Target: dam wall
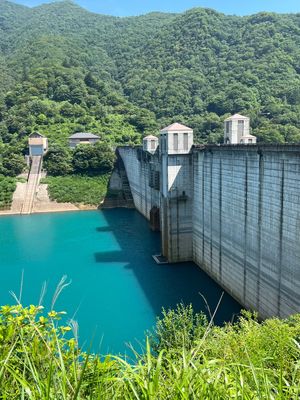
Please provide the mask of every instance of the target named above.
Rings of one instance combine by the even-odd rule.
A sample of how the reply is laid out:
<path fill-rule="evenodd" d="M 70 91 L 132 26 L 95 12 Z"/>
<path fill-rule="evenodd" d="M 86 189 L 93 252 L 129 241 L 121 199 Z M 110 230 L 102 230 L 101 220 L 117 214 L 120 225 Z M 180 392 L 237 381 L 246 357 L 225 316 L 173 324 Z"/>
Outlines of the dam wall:
<path fill-rule="evenodd" d="M 159 207 L 162 244 L 162 254 L 171 262 L 187 261 L 192 260 L 197 264 L 221 286 L 245 307 L 259 312 L 261 318 L 276 316 L 284 317 L 300 311 L 300 145 L 208 145 L 195 147 L 187 154 L 151 155 L 137 148 L 124 147 L 118 150 L 124 162 L 136 207 L 148 220 L 152 206 Z M 152 169 L 159 175 L 159 190 L 149 186 Z"/>
<path fill-rule="evenodd" d="M 194 196 L 193 207 L 193 260 L 212 277 L 245 307 L 258 311 L 261 317 L 278 316 L 286 316 L 300 311 L 300 188 L 299 184 L 300 170 L 300 146 L 207 146 L 201 150 L 195 149 L 193 155 L 194 172 L 193 177 Z"/>
<path fill-rule="evenodd" d="M 150 212 L 153 206 L 160 207 L 160 199 L 159 182 L 154 189 L 155 183 L 154 181 L 152 187 L 149 185 L 151 178 L 155 177 L 155 168 L 159 166 L 158 158 L 142 151 L 141 147 L 119 147 L 118 152 L 122 159 L 124 164 L 128 179 L 134 203 L 136 209 L 150 221 Z"/>
<path fill-rule="evenodd" d="M 160 211 L 160 225 L 162 244 L 162 252 L 169 262 L 191 261 L 193 259 L 192 244 L 192 214 L 193 186 L 187 183 L 192 181 L 192 158 L 188 155 L 176 154 L 169 156 L 165 159 L 166 163 L 166 169 L 162 168 L 161 164 L 165 162 L 160 157 L 159 153 L 151 154 L 145 151 L 140 147 L 131 147 L 119 147 L 118 152 L 122 159 L 126 170 L 130 186 L 135 207 L 141 213 L 150 221 L 150 212 L 153 207 L 158 207 Z"/>

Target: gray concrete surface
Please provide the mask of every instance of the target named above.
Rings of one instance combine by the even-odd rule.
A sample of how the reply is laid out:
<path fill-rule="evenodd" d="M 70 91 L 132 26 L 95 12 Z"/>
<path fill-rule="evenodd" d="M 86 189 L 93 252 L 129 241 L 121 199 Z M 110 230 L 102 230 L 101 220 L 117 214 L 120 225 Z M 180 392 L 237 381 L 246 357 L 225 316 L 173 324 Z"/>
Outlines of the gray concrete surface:
<path fill-rule="evenodd" d="M 276 315 L 283 317 L 300 311 L 300 146 L 228 145 L 230 146 L 200 146 L 187 155 L 170 155 L 165 161 L 157 155 L 152 156 L 138 148 L 124 147 L 119 150 L 126 169 L 136 209 L 149 219 L 152 206 L 160 207 L 160 216 L 162 243 L 162 252 L 171 262 L 192 260 L 196 263 L 244 306 L 250 309 L 257 310 L 262 318 Z M 160 191 L 149 186 L 149 176 L 154 167 L 160 171 Z"/>

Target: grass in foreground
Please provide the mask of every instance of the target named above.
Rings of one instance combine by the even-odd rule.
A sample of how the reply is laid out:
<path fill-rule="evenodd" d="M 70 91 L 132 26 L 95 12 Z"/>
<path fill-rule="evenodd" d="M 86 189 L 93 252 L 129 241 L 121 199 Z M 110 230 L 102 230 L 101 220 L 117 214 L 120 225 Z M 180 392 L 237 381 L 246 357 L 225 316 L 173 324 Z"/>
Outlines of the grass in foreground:
<path fill-rule="evenodd" d="M 0 176 L 0 210 L 4 210 L 9 209 L 11 205 L 14 192 L 16 188 L 16 179 L 12 177 L 8 177 L 1 175 Z"/>
<path fill-rule="evenodd" d="M 177 311 L 164 311 L 162 319 L 158 321 L 155 332 L 146 343 L 145 353 L 137 356 L 136 362 L 129 364 L 124 358 L 111 355 L 104 358 L 97 355 L 90 355 L 79 350 L 75 337 L 68 340 L 66 333 L 77 324 L 71 322 L 69 326 L 63 326 L 58 323 L 62 313 L 52 311 L 42 316 L 42 307 L 34 307 L 24 308 L 20 306 L 2 306 L 0 314 L 0 391 L 2 399 L 108 399 L 145 399 L 150 400 L 173 399 L 298 399 L 300 395 L 299 347 L 300 329 L 300 315 L 285 320 L 271 319 L 261 324 L 249 314 L 243 315 L 237 323 L 220 328 L 207 323 L 205 317 L 193 313 L 191 307 L 178 306 Z M 155 344 L 151 350 L 150 343 Z"/>
<path fill-rule="evenodd" d="M 77 204 L 79 203 L 89 205 L 93 205 L 98 206 L 106 195 L 109 178 L 109 174 L 105 174 L 93 177 L 82 175 L 61 176 L 53 177 L 48 177 L 42 180 L 42 183 L 48 184 L 48 192 L 51 199 L 60 202 L 69 202 Z"/>

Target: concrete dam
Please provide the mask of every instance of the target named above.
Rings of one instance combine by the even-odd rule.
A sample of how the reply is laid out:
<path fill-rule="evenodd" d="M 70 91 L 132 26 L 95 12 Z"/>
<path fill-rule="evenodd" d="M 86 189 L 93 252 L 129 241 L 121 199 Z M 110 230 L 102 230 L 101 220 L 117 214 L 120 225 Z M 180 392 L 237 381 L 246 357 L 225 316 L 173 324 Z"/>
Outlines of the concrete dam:
<path fill-rule="evenodd" d="M 243 144 L 207 145 L 193 145 L 193 130 L 178 124 L 174 124 L 161 131 L 159 139 L 153 136 L 144 138 L 143 147 L 120 147 L 118 151 L 124 163 L 136 209 L 149 220 L 152 228 L 161 231 L 162 254 L 171 262 L 193 261 L 247 309 L 257 310 L 261 318 L 275 316 L 284 317 L 300 311 L 300 153 L 300 145 L 277 145 Z"/>

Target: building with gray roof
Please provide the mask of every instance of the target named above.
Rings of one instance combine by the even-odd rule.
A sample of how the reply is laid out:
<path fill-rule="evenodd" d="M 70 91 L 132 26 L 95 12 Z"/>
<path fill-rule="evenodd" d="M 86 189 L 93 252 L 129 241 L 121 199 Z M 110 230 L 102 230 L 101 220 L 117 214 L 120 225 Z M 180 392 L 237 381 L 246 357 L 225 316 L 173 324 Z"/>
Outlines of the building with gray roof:
<path fill-rule="evenodd" d="M 69 137 L 69 145 L 71 148 L 75 148 L 78 144 L 89 144 L 94 145 L 98 140 L 99 142 L 99 138 L 98 136 L 91 133 L 81 132 L 79 132 L 74 134 Z"/>

